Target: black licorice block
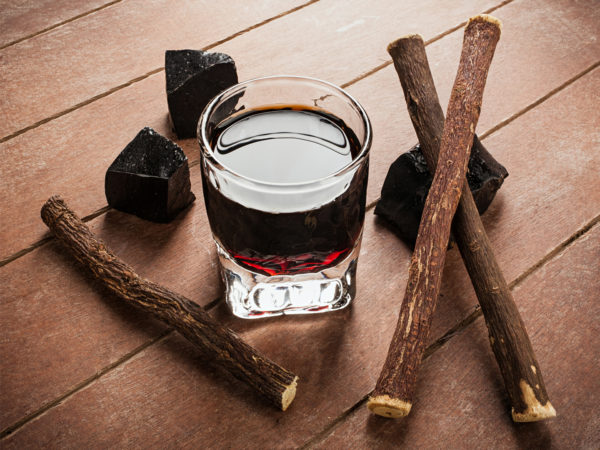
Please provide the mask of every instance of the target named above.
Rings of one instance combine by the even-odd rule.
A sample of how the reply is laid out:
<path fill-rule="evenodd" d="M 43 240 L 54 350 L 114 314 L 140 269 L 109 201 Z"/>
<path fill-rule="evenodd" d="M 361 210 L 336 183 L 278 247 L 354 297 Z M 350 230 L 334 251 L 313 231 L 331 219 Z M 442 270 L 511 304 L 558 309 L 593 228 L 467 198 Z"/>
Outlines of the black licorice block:
<path fill-rule="evenodd" d="M 238 82 L 235 64 L 232 58 L 222 53 L 212 53 L 196 50 L 170 50 L 165 53 L 166 86 L 168 105 L 172 124 L 179 139 L 195 137 L 199 117 L 204 108 L 212 98 L 227 88 Z"/>
<path fill-rule="evenodd" d="M 190 177 L 187 158 L 179 146 L 147 126 L 140 131 L 118 156 L 107 171 L 105 179 L 105 191 L 108 203 L 112 207 L 121 211 L 133 214 L 144 219 L 159 222 L 167 222 L 174 218 L 176 214 L 196 199 L 191 190 Z"/>
<path fill-rule="evenodd" d="M 432 176 L 429 172 L 426 162 L 418 144 L 409 151 L 401 155 L 390 167 L 382 188 L 381 197 L 375 209 L 375 214 L 383 218 L 393 231 L 408 245 L 413 249 L 415 242 L 426 197 L 432 182 Z M 508 175 L 506 168 L 496 161 L 475 135 L 468 168 L 467 178 L 480 214 L 486 211 L 504 180 Z"/>

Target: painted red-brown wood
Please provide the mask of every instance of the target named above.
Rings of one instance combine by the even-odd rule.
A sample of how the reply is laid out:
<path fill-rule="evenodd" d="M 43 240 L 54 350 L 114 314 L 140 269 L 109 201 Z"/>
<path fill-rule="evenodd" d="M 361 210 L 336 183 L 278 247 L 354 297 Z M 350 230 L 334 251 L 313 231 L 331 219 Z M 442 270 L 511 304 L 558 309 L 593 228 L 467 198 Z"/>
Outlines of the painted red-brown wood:
<path fill-rule="evenodd" d="M 548 390 L 559 413 L 556 419 L 539 424 L 513 424 L 510 418 L 508 401 L 488 343 L 486 330 L 481 318 L 424 363 L 420 394 L 411 416 L 401 421 L 390 421 L 372 416 L 363 408 L 359 408 L 338 426 L 315 448 L 373 448 L 390 449 L 405 446 L 411 448 L 489 448 L 503 449 L 524 448 L 598 448 L 600 444 L 600 418 L 595 414 L 600 388 L 600 363 L 594 350 L 600 347 L 600 305 L 597 300 L 600 287 L 600 225 L 596 226 L 528 278 L 514 290 L 515 298 L 524 317 L 546 378 Z"/>
<path fill-rule="evenodd" d="M 39 0 L 35 2 L 28 0 L 14 0 L 10 1 L 3 1 L 0 7 L 0 47 L 4 47 L 16 41 L 25 39 L 30 36 L 69 20 L 115 2 L 107 0 Z"/>
<path fill-rule="evenodd" d="M 283 13 L 304 3 L 302 0 L 264 0 L 250 3 L 238 0 L 225 2 L 195 1 L 179 4 L 166 0 L 147 1 L 139 0 L 127 0 L 37 36 L 1 50 L 3 95 L 2 110 L 4 118 L 0 126 L 0 137 L 4 137 L 93 97 L 163 66 L 165 50 L 175 48 L 202 48 L 229 37 L 242 30 Z M 145 108 L 141 97 L 138 107 Z"/>
<path fill-rule="evenodd" d="M 123 303 L 103 289 L 56 244 L 50 243 L 0 269 L 0 328 L 2 332 L 0 343 L 0 383 L 3 393 L 0 399 L 0 430 L 4 429 L 74 387 L 79 383 L 163 332 L 165 327 Z M 155 224 L 113 210 L 91 222 L 91 229 L 143 276 L 175 290 L 200 304 L 207 304 L 222 295 L 216 268 L 216 257 L 208 229 L 203 202 L 199 199 L 170 224 Z M 200 171 L 192 171 L 194 189 L 201 198 Z"/>
<path fill-rule="evenodd" d="M 236 329 L 254 346 L 301 376 L 298 397 L 288 412 L 280 414 L 261 406 L 261 401 L 232 381 L 206 368 L 197 355 L 177 336 L 149 348 L 11 435 L 4 443 L 15 446 L 50 443 L 75 446 L 93 441 L 100 445 L 157 445 L 169 441 L 180 445 L 209 446 L 217 441 L 236 447 L 247 445 L 277 445 L 287 447 L 301 444 L 366 395 L 373 386 L 395 324 L 409 257 L 408 250 L 368 214 L 358 273 L 359 291 L 353 307 L 339 313 L 313 317 L 291 318 L 252 322 L 233 319 L 222 305 L 215 312 L 218 318 Z M 509 280 L 526 270 L 600 211 L 600 191 L 597 178 L 599 159 L 593 147 L 598 112 L 591 93 L 600 89 L 600 70 L 596 70 L 490 137 L 499 148 L 505 148 L 509 166 L 517 164 L 499 198 L 485 216 L 485 224 Z M 444 286 L 432 334 L 436 338 L 474 307 L 476 300 L 454 249 L 447 261 Z M 69 342 L 77 337 L 65 321 L 63 332 Z M 153 270 L 175 267 L 166 256 Z M 187 258 L 188 250 L 183 248 L 176 258 Z M 545 375 L 552 396 L 552 375 Z M 590 193 L 583 198 L 578 192 L 587 189 Z M 573 156 L 573 141 L 580 152 Z M 529 151 L 514 151 L 518 144 Z M 545 158 L 550 151 L 555 159 Z M 122 246 L 132 245 L 123 239 Z M 180 291 L 179 283 L 171 287 Z M 82 364 L 81 354 L 75 362 Z M 523 314 L 527 324 L 530 316 Z M 35 362 L 28 369 L 36 369 Z"/>
<path fill-rule="evenodd" d="M 472 16 L 501 5 L 501 0 L 459 0 L 449 3 L 430 0 L 393 2 L 385 1 L 355 0 L 351 2 L 337 0 L 320 2 L 295 14 L 283 18 L 258 29 L 254 33 L 223 44 L 219 49 L 233 56 L 236 61 L 249 62 L 238 66 L 239 72 L 242 79 L 256 76 L 253 61 L 263 61 L 263 75 L 283 73 L 318 77 L 337 84 L 343 84 L 368 73 L 376 67 L 389 60 L 386 50 L 387 44 L 398 36 L 413 33 L 421 33 L 425 39 L 430 39 L 458 26 Z M 262 45 L 253 45 L 258 40 Z"/>
<path fill-rule="evenodd" d="M 4 160 L 0 168 L 0 203 L 4 212 L 0 217 L 0 258 L 5 258 L 43 236 L 46 229 L 37 218 L 38 210 L 29 206 L 43 203 L 50 194 L 60 193 L 69 198 L 69 202 L 79 214 L 86 215 L 105 205 L 103 182 L 105 170 L 124 146 L 143 126 L 148 125 L 172 138 L 166 119 L 167 107 L 164 95 L 164 74 L 160 73 L 4 143 L 0 147 Z M 510 3 L 494 12 L 505 24 L 503 39 L 497 50 L 499 64 L 494 65 L 489 77 L 479 129 L 483 131 L 518 111 L 586 68 L 597 59 L 600 39 L 582 41 L 570 31 L 574 22 L 589 35 L 599 34 L 593 18 L 600 19 L 597 11 L 584 2 L 575 8 L 566 0 L 562 8 L 551 9 L 539 0 L 525 5 L 520 2 Z M 391 66 L 349 87 L 350 92 L 363 103 L 372 119 L 374 135 L 368 202 L 378 198 L 385 173 L 397 155 L 411 147 L 416 141 L 404 104 L 401 89 L 394 70 Z M 265 75 L 271 61 L 287 58 L 286 53 L 275 50 L 276 41 L 269 41 L 262 31 L 263 27 L 275 34 L 277 22 L 306 13 L 304 9 L 241 36 L 226 44 L 232 46 L 239 41 L 239 47 L 218 47 L 233 54 L 247 77 Z M 444 103 L 451 86 L 460 51 L 460 32 L 445 37 L 427 48 L 438 90 Z M 322 54 L 302 57 L 306 68 L 323 64 L 323 57 L 338 52 L 324 40 Z M 535 21 L 543 11 L 547 13 L 557 25 L 555 31 L 563 36 L 559 44 L 543 21 Z M 179 141 L 191 160 L 198 160 L 198 150 L 194 140 Z M 347 45 L 358 60 L 357 52 L 385 51 L 385 46 L 373 49 Z M 429 30 L 419 30 L 427 38 L 444 29 L 442 22 Z M 336 81 L 350 81 L 358 72 Z M 535 48 L 522 46 L 524 42 L 535 42 Z M 535 52 L 544 52 L 543 65 Z M 139 107 L 139 99 L 144 99 L 144 108 Z M 402 33 L 390 33 L 391 40 Z M 392 24 L 396 18 L 387 15 Z M 550 64 L 552 69 L 540 70 Z M 532 66 L 532 60 L 542 65 Z M 287 71 L 282 62 L 281 71 Z"/>
<path fill-rule="evenodd" d="M 529 105 L 600 59 L 600 8 L 596 8 L 591 0 L 577 3 L 566 0 L 551 4 L 542 0 L 534 0 L 526 3 L 516 1 L 494 11 L 493 15 L 503 22 L 502 37 L 497 47 L 492 66 L 489 73 L 477 133 L 481 134 Z M 410 149 L 417 141 L 406 108 L 402 90 L 394 66 L 390 66 L 351 87 L 350 91 L 360 99 L 372 119 L 374 136 L 373 147 L 382 149 L 383 157 L 378 159 L 371 168 L 372 179 L 384 174 L 397 155 Z M 445 111 L 460 56 L 462 34 L 455 32 L 426 47 L 428 58 L 442 108 Z M 376 199 L 380 192 L 381 184 L 370 183 L 368 199 Z M 500 162 L 504 162 L 498 154 L 503 149 L 497 149 L 487 142 L 486 147 Z"/>

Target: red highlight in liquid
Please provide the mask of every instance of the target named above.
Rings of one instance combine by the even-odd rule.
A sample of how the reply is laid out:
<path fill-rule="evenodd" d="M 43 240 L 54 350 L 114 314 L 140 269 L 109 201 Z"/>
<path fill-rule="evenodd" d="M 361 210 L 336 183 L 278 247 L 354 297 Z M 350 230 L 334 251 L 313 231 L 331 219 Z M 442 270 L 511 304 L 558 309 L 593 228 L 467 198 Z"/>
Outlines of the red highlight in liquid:
<path fill-rule="evenodd" d="M 295 274 L 317 272 L 325 269 L 330 266 L 334 265 L 345 257 L 349 253 L 349 249 L 332 252 L 324 257 L 317 255 L 308 253 L 289 257 L 275 256 L 268 258 L 251 257 L 238 254 L 234 255 L 235 260 L 241 265 L 247 268 L 270 276 L 281 275 L 291 275 Z"/>

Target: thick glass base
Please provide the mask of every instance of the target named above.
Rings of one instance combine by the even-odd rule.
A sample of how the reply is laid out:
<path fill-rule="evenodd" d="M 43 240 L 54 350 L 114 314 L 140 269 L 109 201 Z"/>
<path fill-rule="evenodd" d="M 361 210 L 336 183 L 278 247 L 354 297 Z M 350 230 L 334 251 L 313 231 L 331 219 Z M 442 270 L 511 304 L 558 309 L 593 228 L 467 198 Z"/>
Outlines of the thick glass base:
<path fill-rule="evenodd" d="M 220 245 L 216 242 L 221 268 L 221 274 L 225 284 L 225 299 L 233 314 L 238 317 L 250 319 L 283 315 L 320 313 L 345 308 L 353 300 L 356 290 L 356 269 L 361 239 L 359 238 L 355 247 L 345 259 L 337 265 L 318 272 L 293 275 L 285 275 L 269 276 L 256 273 L 242 267 L 235 262 Z"/>

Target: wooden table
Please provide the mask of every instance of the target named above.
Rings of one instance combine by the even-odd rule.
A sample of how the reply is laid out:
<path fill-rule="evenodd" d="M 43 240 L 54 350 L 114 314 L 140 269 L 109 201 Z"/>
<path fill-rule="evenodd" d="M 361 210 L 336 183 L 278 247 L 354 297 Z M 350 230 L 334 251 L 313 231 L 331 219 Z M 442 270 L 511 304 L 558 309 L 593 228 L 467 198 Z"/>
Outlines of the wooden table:
<path fill-rule="evenodd" d="M 597 0 L 464 0 L 453 2 L 426 0 L 389 1 L 279 0 L 208 2 L 154 0 L 60 0 L 3 2 L 0 6 L 0 422 L 0 448 L 68 447 L 319 448 L 598 448 L 600 444 L 600 301 L 600 6 Z M 197 144 L 193 139 L 177 141 L 188 155 L 197 202 L 169 225 L 153 224 L 106 207 L 103 178 L 109 164 L 142 127 L 149 126 L 175 140 L 167 121 L 163 51 L 182 48 L 207 49 L 229 53 L 236 61 L 240 80 L 276 73 L 311 75 L 346 87 L 367 109 L 374 127 L 367 217 L 358 273 L 359 290 L 352 308 L 336 313 L 258 321 L 234 320 L 222 302 L 215 255 L 202 200 Z M 409 33 L 421 33 L 428 42 L 427 50 L 442 104 L 446 106 L 459 58 L 464 20 L 483 11 L 502 19 L 504 31 L 491 67 L 478 131 L 488 149 L 511 173 L 483 220 L 528 329 L 558 417 L 554 421 L 532 424 L 512 424 L 508 402 L 473 290 L 456 249 L 449 251 L 442 290 L 411 416 L 400 422 L 370 416 L 364 403 L 376 380 L 394 329 L 406 280 L 410 251 L 373 217 L 373 209 L 389 164 L 416 142 L 396 75 L 386 51 L 387 42 Z M 297 398 L 285 414 L 270 407 L 240 383 L 213 368 L 183 338 L 111 296 L 86 275 L 47 233 L 39 217 L 40 206 L 51 194 L 61 194 L 99 236 L 142 275 L 193 298 L 259 350 L 301 376 Z"/>

